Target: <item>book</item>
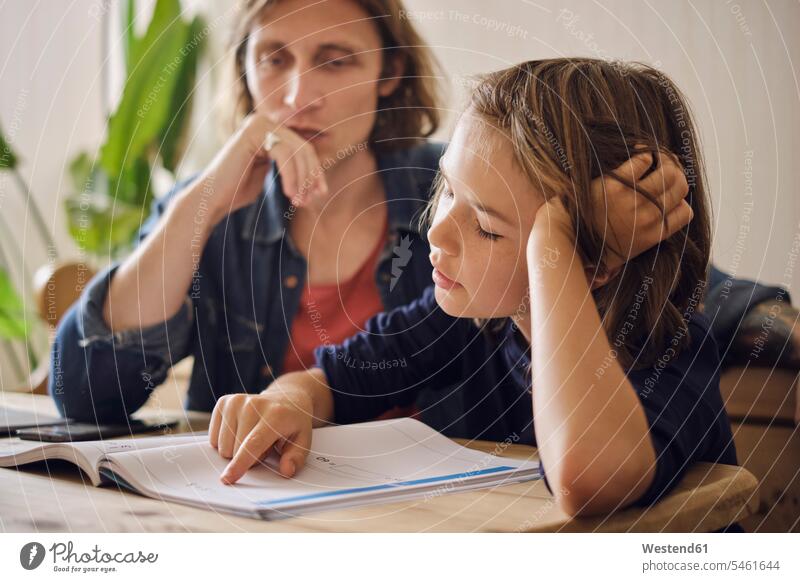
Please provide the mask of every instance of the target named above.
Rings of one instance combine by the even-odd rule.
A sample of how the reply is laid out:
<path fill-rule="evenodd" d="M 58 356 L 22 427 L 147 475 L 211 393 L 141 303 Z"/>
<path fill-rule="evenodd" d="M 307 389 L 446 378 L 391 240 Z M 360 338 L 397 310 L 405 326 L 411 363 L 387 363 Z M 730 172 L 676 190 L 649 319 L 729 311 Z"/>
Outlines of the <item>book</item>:
<path fill-rule="evenodd" d="M 209 444 L 207 434 L 176 435 L 71 443 L 40 443 L 15 439 L 0 440 L 0 466 L 9 467 L 49 459 L 62 459 L 75 463 L 87 474 L 94 485 L 117 484 L 144 496 L 247 517 L 270 520 L 301 515 L 318 511 L 429 497 L 479 488 L 487 488 L 540 478 L 538 461 L 507 459 L 461 446 L 411 417 L 314 429 L 311 448 L 304 466 L 290 479 L 278 474 L 279 455 L 273 450 L 233 485 L 222 484 L 219 477 L 229 462 Z"/>
<path fill-rule="evenodd" d="M 0 439 L 0 467 L 13 467 L 41 461 L 56 460 L 68 461 L 78 466 L 86 475 L 93 486 L 101 486 L 105 482 L 99 470 L 107 455 L 133 450 L 142 450 L 152 448 L 167 448 L 180 444 L 198 442 L 209 437 L 194 433 L 190 435 L 164 435 L 138 438 L 108 439 L 100 441 L 56 442 L 43 442 L 28 440 L 23 440 L 18 437 Z"/>

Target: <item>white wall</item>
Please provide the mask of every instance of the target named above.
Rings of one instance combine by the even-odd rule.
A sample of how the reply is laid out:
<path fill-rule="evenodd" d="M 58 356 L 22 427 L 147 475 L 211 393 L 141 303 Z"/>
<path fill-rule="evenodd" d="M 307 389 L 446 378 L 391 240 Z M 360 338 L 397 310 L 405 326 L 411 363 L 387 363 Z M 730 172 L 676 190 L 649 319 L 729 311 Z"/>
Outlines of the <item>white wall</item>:
<path fill-rule="evenodd" d="M 61 198 L 65 193 L 65 163 L 80 150 L 95 148 L 104 132 L 99 67 L 101 61 L 100 22 L 98 10 L 102 5 L 98 0 L 71 2 L 29 2 L 13 0 L 3 4 L 0 26 L 0 120 L 7 138 L 21 159 L 22 172 L 32 189 L 48 224 L 60 243 L 73 252 L 61 208 Z M 41 243 L 31 231 L 31 222 L 25 222 L 24 207 L 18 205 L 18 191 L 11 181 L 3 179 L 0 194 L 0 211 L 18 230 L 19 241 L 28 243 L 26 250 L 33 260 L 47 258 L 37 247 Z M 25 239 L 26 230 L 31 238 Z"/>
<path fill-rule="evenodd" d="M 31 188 L 61 254 L 76 257 L 76 250 L 68 234 L 61 201 L 67 193 L 66 164 L 79 150 L 96 148 L 104 131 L 101 94 L 102 83 L 98 71 L 102 59 L 100 35 L 99 1 L 53 2 L 31 2 L 12 0 L 2 4 L 0 20 L 0 120 L 6 137 L 21 160 L 21 172 Z M 48 262 L 50 258 L 28 215 L 16 183 L 4 172 L 0 172 L 0 213 L 11 230 L 0 233 L 2 241 L 14 240 L 22 248 L 26 261 L 32 270 Z M 10 251 L 3 242 L 6 253 L 14 263 L 13 274 L 26 299 L 30 301 L 30 282 L 19 269 L 19 256 Z M 14 386 L 20 377 L 10 368 L 4 353 L 0 350 L 0 388 Z M 41 347 L 44 338 L 40 334 L 35 340 Z M 24 352 L 20 349 L 17 354 L 24 361 Z"/>

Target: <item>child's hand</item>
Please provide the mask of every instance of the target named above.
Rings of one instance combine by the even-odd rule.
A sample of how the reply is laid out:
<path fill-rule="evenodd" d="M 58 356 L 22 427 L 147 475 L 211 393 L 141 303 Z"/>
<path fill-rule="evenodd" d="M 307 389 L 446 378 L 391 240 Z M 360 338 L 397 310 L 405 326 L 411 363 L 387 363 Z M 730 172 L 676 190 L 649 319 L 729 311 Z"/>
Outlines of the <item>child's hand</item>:
<path fill-rule="evenodd" d="M 660 153 L 658 167 L 644 179 L 640 179 L 651 165 L 652 157 L 650 153 L 642 153 L 635 156 L 614 170 L 615 174 L 635 185 L 637 189 L 645 190 L 660 199 L 664 206 L 667 222 L 663 222 L 661 211 L 642 194 L 626 186 L 608 174 L 593 180 L 593 194 L 598 202 L 597 207 L 606 211 L 609 235 L 607 241 L 609 251 L 606 256 L 606 266 L 611 270 L 622 265 L 677 232 L 691 221 L 694 213 L 686 199 L 689 189 L 687 179 L 675 155 Z"/>
<path fill-rule="evenodd" d="M 213 411 L 209 431 L 209 443 L 219 451 L 222 457 L 232 459 L 221 476 L 221 480 L 227 484 L 232 484 L 242 477 L 246 471 L 267 455 L 274 445 L 280 454 L 279 472 L 286 477 L 292 477 L 304 463 L 311 443 L 313 406 L 310 397 L 301 391 L 268 391 L 257 395 L 243 394 L 224 395 L 218 400 Z"/>
<path fill-rule="evenodd" d="M 538 234 L 545 237 L 555 236 L 564 236 L 569 243 L 575 244 L 575 233 L 569 213 L 563 203 L 563 198 L 559 196 L 553 196 L 542 205 L 537 210 L 534 220 L 534 224 L 528 242 L 529 248 L 532 243 L 534 237 Z"/>

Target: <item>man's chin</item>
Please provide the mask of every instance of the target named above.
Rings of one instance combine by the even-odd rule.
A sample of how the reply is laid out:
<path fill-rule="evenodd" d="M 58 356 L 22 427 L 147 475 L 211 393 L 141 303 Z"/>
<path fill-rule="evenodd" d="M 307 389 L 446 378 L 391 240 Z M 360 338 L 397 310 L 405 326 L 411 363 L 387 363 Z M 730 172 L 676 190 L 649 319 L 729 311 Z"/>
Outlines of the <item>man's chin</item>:
<path fill-rule="evenodd" d="M 367 141 L 351 143 L 338 141 L 333 135 L 327 135 L 317 142 L 312 142 L 318 157 L 320 163 L 328 170 L 349 160 L 358 154 L 369 149 Z"/>

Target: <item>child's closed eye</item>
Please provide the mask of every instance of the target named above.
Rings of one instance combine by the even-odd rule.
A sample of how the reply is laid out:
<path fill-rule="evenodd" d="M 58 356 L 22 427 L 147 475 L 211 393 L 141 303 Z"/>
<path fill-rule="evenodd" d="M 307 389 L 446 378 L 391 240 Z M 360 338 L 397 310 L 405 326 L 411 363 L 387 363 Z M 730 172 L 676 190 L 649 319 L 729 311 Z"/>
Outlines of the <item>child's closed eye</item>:
<path fill-rule="evenodd" d="M 476 232 L 483 238 L 490 240 L 495 241 L 501 238 L 501 236 L 487 231 L 482 228 L 478 220 L 476 218 L 475 223 Z"/>
<path fill-rule="evenodd" d="M 479 236 L 485 239 L 495 241 L 503 237 L 491 232 L 487 231 L 481 227 L 480 223 L 476 217 L 475 222 L 475 230 Z M 451 199 L 454 197 L 453 191 L 449 188 L 444 188 L 441 192 L 441 197 Z"/>

